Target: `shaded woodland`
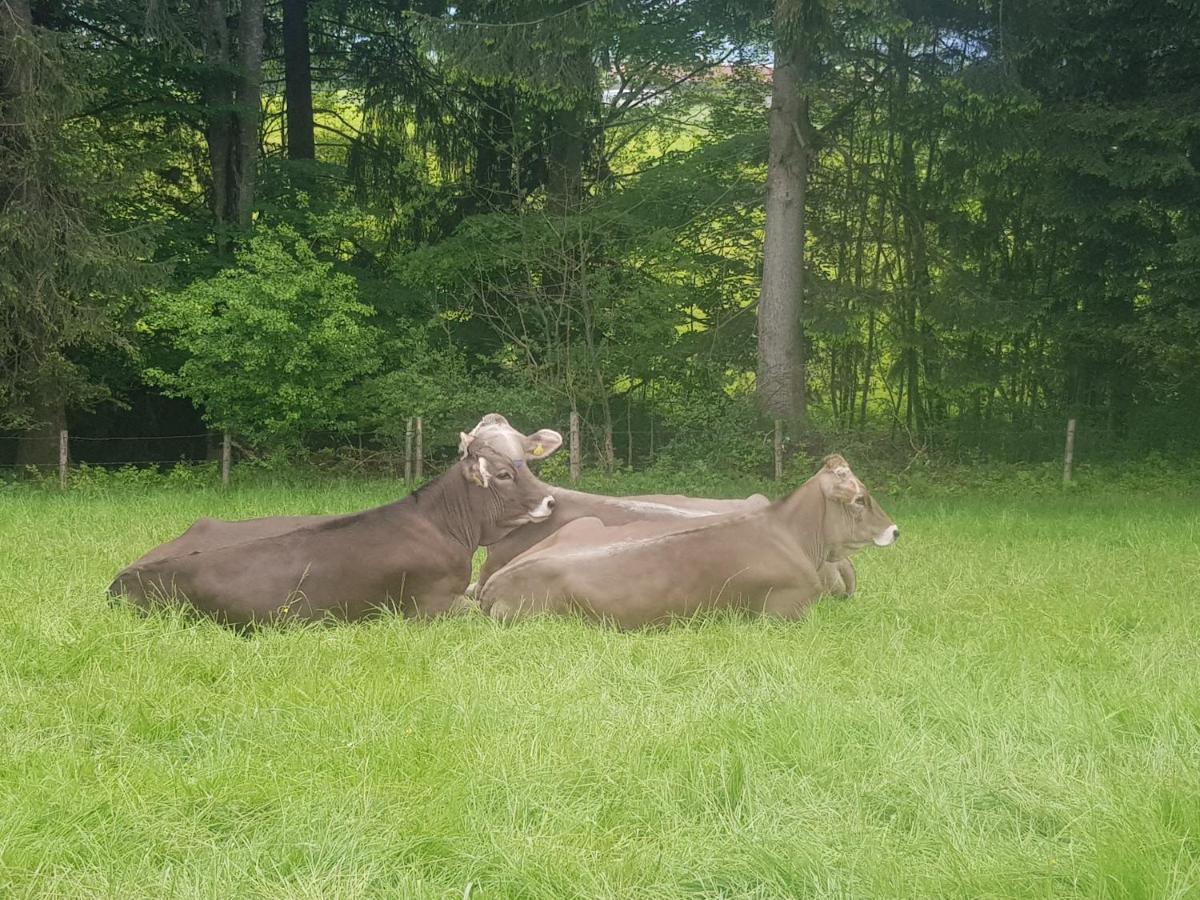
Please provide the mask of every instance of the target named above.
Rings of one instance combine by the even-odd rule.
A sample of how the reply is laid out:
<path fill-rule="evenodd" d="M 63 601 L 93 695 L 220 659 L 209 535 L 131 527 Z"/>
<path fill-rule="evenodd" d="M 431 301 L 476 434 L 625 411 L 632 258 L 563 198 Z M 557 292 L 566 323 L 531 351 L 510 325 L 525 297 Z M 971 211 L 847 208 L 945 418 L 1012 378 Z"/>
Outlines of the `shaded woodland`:
<path fill-rule="evenodd" d="M 523 425 L 562 427 L 571 410 L 580 414 L 599 463 L 698 462 L 750 469 L 763 463 L 762 434 L 780 417 L 798 450 L 867 445 L 959 458 L 1046 458 L 1060 452 L 1065 419 L 1074 416 L 1093 456 L 1188 451 L 1200 437 L 1200 11 L 1187 1 L 592 0 L 585 2 L 234 0 L 0 0 L 0 436 L 0 464 L 56 460 L 60 427 L 84 438 L 139 438 L 231 430 L 243 447 L 288 452 L 403 436 L 406 418 L 419 415 L 445 442 L 486 410 L 501 410 Z M 137 440 L 109 459 L 203 458 L 213 444 L 201 438 L 178 446 Z"/>

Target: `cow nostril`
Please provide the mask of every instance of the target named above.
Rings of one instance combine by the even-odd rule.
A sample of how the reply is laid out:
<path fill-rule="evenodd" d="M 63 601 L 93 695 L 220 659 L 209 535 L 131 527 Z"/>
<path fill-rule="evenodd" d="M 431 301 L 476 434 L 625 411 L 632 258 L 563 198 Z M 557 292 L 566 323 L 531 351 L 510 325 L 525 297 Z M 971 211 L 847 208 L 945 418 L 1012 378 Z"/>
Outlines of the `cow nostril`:
<path fill-rule="evenodd" d="M 546 499 L 546 505 L 548 509 L 553 509 L 556 504 L 556 499 L 552 496 L 548 496 Z"/>
<path fill-rule="evenodd" d="M 893 527 L 893 540 L 898 540 L 900 535 L 900 531 L 898 527 Z"/>

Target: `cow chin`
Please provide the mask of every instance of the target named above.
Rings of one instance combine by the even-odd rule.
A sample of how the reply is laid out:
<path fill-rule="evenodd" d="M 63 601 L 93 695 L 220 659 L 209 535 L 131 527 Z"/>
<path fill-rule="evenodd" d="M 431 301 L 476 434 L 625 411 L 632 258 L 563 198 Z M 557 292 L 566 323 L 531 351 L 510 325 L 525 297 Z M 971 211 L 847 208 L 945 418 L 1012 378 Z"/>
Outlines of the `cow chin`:
<path fill-rule="evenodd" d="M 546 495 L 537 506 L 505 523 L 503 527 L 513 528 L 528 524 L 534 524 L 542 522 L 549 518 L 553 512 L 555 501 L 552 495 Z"/>

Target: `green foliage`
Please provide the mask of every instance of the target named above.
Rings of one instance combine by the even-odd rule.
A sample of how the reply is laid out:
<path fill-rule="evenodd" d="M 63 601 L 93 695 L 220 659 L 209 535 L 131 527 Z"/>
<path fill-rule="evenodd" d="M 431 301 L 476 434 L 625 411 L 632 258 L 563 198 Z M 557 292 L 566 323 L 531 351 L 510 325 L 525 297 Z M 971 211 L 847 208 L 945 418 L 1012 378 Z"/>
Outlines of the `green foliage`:
<path fill-rule="evenodd" d="M 104 95 L 99 82 L 107 75 L 105 62 L 69 37 L 39 28 L 23 28 L 16 9 L 5 8 L 0 26 L 0 323 L 0 427 L 38 424 L 47 407 L 68 402 L 85 407 L 107 397 L 107 391 L 79 362 L 80 354 L 99 347 L 112 352 L 124 342 L 117 315 L 128 295 L 136 292 L 153 275 L 144 264 L 152 223 L 123 221 L 122 204 L 145 166 L 147 151 L 118 142 L 87 110 Z"/>
<path fill-rule="evenodd" d="M 263 246 L 214 229 L 209 125 L 229 113 L 205 91 L 239 75 L 204 62 L 196 9 L 187 5 L 73 2 L 33 5 L 37 39 L 4 60 L 34 60 L 36 91 L 24 98 L 6 92 L 1 161 L 0 357 L 9 425 L 47 419 L 61 397 L 76 410 L 110 393 L 137 401 L 164 389 L 193 399 L 210 422 L 232 422 L 262 445 L 332 444 L 332 432 L 373 431 L 395 440 L 411 415 L 424 416 L 429 433 L 452 434 L 492 408 L 532 426 L 565 426 L 568 410 L 580 410 L 589 457 L 607 427 L 632 430 L 634 466 L 649 464 L 652 422 L 659 471 L 760 472 L 769 464 L 768 423 L 728 398 L 753 391 L 772 44 L 801 39 L 811 50 L 804 89 L 813 125 L 803 322 L 812 446 L 860 447 L 898 469 L 916 460 L 1048 459 L 1059 455 L 1064 418 L 1078 417 L 1084 457 L 1194 448 L 1200 419 L 1200 235 L 1194 59 L 1200 58 L 1200 31 L 1187 4 L 1050 2 L 876 4 L 854 0 L 563 2 L 309 2 L 318 159 L 299 163 L 282 153 L 281 98 L 269 60 L 254 224 L 291 262 L 257 260 Z M 144 304 L 138 289 L 148 260 L 169 263 L 174 291 Z M 340 303 L 353 325 L 335 337 L 322 324 Z M 268 44 L 280 38 L 279 5 L 267 6 Z M 218 251 L 234 239 L 247 241 L 239 257 Z M 788 454 L 794 478 L 811 461 Z"/>
<path fill-rule="evenodd" d="M 367 322 L 373 311 L 358 301 L 355 280 L 320 261 L 294 231 L 283 227 L 274 233 L 260 233 L 237 256 L 236 265 L 173 294 L 160 294 L 144 325 L 152 332 L 163 332 L 169 343 L 185 357 L 176 367 L 148 369 L 147 376 L 173 396 L 187 397 L 205 410 L 206 419 L 215 427 L 228 429 L 256 443 L 295 443 L 306 430 L 332 428 L 344 420 L 348 407 L 347 388 L 379 367 L 378 334 Z"/>
<path fill-rule="evenodd" d="M 537 421 L 552 416 L 553 404 L 537 398 L 532 389 L 514 384 L 502 374 L 485 373 L 472 366 L 461 348 L 447 341 L 445 333 L 434 326 L 414 327 L 404 331 L 392 330 L 393 337 L 381 343 L 383 362 L 380 373 L 367 378 L 349 393 L 349 415 L 359 430 L 397 438 L 403 436 L 408 417 L 422 416 L 427 435 L 453 436 L 456 445 L 458 430 L 470 427 L 484 411 L 511 410 L 515 421 Z"/>
<path fill-rule="evenodd" d="M 656 463 L 659 470 L 687 473 L 705 479 L 710 475 L 766 476 L 773 460 L 772 433 L 765 428 L 755 408 L 752 397 L 743 394 L 735 397 L 721 395 L 715 398 L 701 394 L 671 398 L 663 407 L 667 415 L 660 426 L 664 446 L 657 452 Z"/>

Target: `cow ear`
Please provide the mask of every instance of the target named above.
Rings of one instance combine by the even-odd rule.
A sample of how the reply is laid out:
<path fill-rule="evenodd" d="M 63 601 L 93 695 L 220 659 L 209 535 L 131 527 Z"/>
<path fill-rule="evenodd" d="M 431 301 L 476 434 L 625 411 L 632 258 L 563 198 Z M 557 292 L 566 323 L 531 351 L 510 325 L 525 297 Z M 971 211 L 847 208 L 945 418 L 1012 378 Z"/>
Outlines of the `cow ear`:
<path fill-rule="evenodd" d="M 465 458 L 471 443 L 475 440 L 474 432 L 470 433 L 460 432 L 460 440 L 459 447 L 460 459 Z"/>
<path fill-rule="evenodd" d="M 489 487 L 491 475 L 485 458 L 481 457 L 475 457 L 472 461 L 467 464 L 464 469 L 464 478 L 477 485 L 485 488 Z"/>
<path fill-rule="evenodd" d="M 826 482 L 825 490 L 828 497 L 844 504 L 850 504 L 859 493 L 859 485 L 852 473 L 845 459 L 839 454 L 831 454 L 824 459 L 824 471 L 832 476 L 832 482 Z"/>
<path fill-rule="evenodd" d="M 526 460 L 539 460 L 547 458 L 561 448 L 563 441 L 562 435 L 556 431 L 549 429 L 542 429 L 524 438 L 524 450 Z"/>
<path fill-rule="evenodd" d="M 852 480 L 842 480 L 838 479 L 829 489 L 829 496 L 843 504 L 850 505 L 858 494 L 858 489 Z"/>
<path fill-rule="evenodd" d="M 854 498 L 858 497 L 858 486 L 853 478 L 839 478 L 835 474 L 833 484 L 826 487 L 826 493 L 829 498 L 848 505 L 854 502 Z"/>

